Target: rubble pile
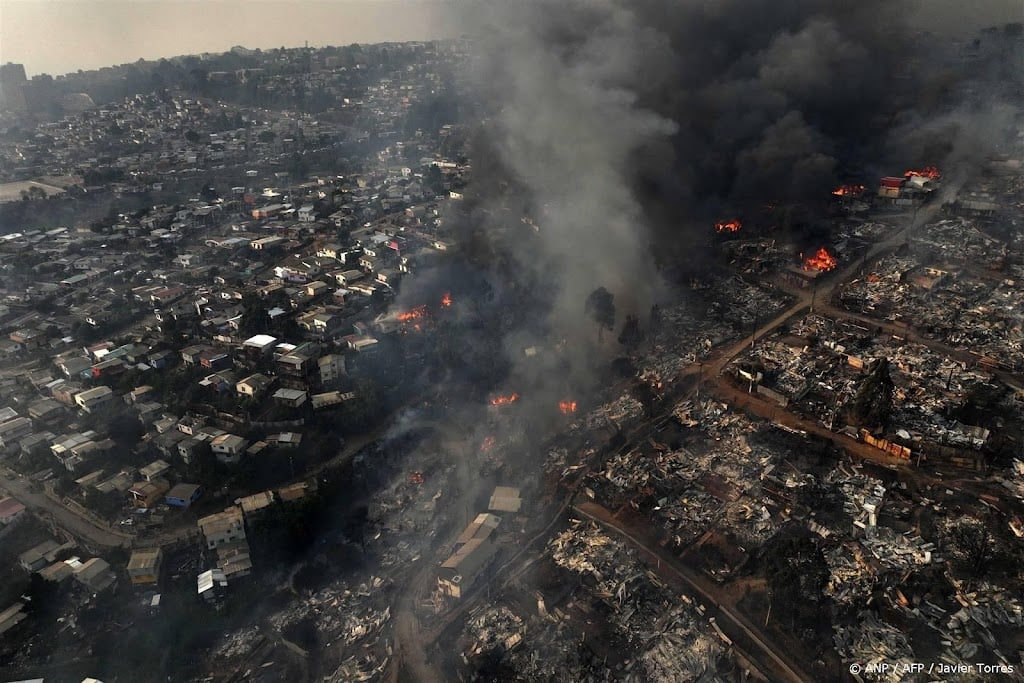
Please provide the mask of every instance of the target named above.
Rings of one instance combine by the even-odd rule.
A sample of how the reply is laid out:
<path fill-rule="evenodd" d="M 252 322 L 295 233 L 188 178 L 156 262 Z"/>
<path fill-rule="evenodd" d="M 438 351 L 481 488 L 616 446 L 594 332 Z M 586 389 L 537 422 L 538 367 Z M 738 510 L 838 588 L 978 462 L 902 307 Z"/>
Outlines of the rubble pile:
<path fill-rule="evenodd" d="M 516 672 L 515 680 L 525 683 L 560 680 L 596 683 L 613 680 L 612 672 L 605 662 L 596 661 L 591 652 L 572 631 L 565 621 L 544 620 L 531 630 L 522 645 L 506 655 L 510 668 Z"/>
<path fill-rule="evenodd" d="M 870 553 L 883 564 L 893 569 L 904 570 L 918 566 L 928 564 L 939 559 L 933 552 L 935 548 L 934 544 L 926 542 L 918 536 L 911 534 L 899 534 L 889 527 L 868 526 L 861 542 Z"/>
<path fill-rule="evenodd" d="M 905 634 L 867 611 L 859 614 L 858 623 L 851 627 L 837 626 L 834 640 L 838 653 L 847 661 L 858 664 L 866 670 L 876 670 L 880 672 L 871 679 L 889 683 L 898 683 L 909 682 L 916 679 L 908 665 L 915 662 L 914 653 Z M 874 665 L 885 663 L 890 665 L 887 670 L 874 669 Z"/>
<path fill-rule="evenodd" d="M 667 385 L 673 381 L 683 369 L 705 358 L 713 347 L 748 334 L 757 321 L 766 321 L 783 308 L 787 301 L 776 293 L 755 286 L 738 277 L 715 276 L 706 281 L 696 283 L 695 299 L 661 308 L 659 313 L 660 323 L 653 326 L 650 341 L 643 353 L 635 356 L 632 360 L 641 373 L 659 383 Z"/>
<path fill-rule="evenodd" d="M 390 646 L 386 656 L 379 656 L 373 652 L 369 652 L 356 656 L 351 657 L 345 661 L 331 674 L 323 679 L 325 683 L 346 683 L 353 682 L 360 683 L 364 681 L 377 680 L 386 668 L 390 659 Z"/>
<path fill-rule="evenodd" d="M 642 404 L 629 393 L 624 393 L 615 400 L 600 406 L 588 414 L 584 418 L 573 425 L 573 429 L 587 431 L 605 427 L 612 424 L 621 429 L 627 428 L 640 419 L 644 410 Z"/>
<path fill-rule="evenodd" d="M 721 673 L 715 665 L 722 658 L 723 650 L 721 641 L 712 637 L 705 631 L 695 631 L 694 622 L 680 607 L 669 611 L 656 622 L 653 629 L 647 635 L 646 651 L 641 658 L 646 674 L 654 681 L 668 681 L 701 680 L 705 677 Z"/>
<path fill-rule="evenodd" d="M 947 417 L 961 405 L 970 387 L 989 382 L 992 376 L 986 371 L 967 367 L 964 363 L 931 350 L 928 346 L 890 337 L 875 336 L 869 329 L 849 322 L 835 321 L 812 315 L 793 322 L 790 332 L 799 339 L 815 341 L 793 345 L 792 336 L 783 341 L 780 335 L 764 339 L 736 360 L 732 366 L 739 382 L 759 384 L 784 397 L 790 407 L 819 416 L 836 430 L 841 426 L 833 423 L 847 403 L 856 393 L 864 372 L 876 359 L 887 358 L 890 363 L 890 373 L 896 386 L 892 417 L 893 433 L 890 437 L 914 451 L 921 448 L 921 441 L 955 447 L 977 449 L 984 445 L 990 434 L 986 429 L 960 423 Z"/>
<path fill-rule="evenodd" d="M 736 667 L 731 654 L 724 648 L 712 625 L 705 621 L 702 609 L 684 597 L 682 602 L 649 574 L 624 544 L 607 536 L 596 524 L 577 521 L 549 542 L 548 552 L 556 564 L 590 578 L 592 593 L 610 609 L 608 619 L 618 635 L 636 651 L 636 661 L 624 664 L 629 673 L 625 680 L 713 680 Z M 634 670 L 636 662 L 642 667 L 644 676 Z"/>
<path fill-rule="evenodd" d="M 857 544 L 850 542 L 835 547 L 825 553 L 825 558 L 830 570 L 830 576 L 825 592 L 838 603 L 848 605 L 863 605 L 871 596 L 878 579 L 877 574 L 865 560 L 861 549 Z"/>
<path fill-rule="evenodd" d="M 1021 267 L 1005 263 L 1006 246 L 980 231 L 974 223 L 961 219 L 950 219 L 926 225 L 910 242 L 912 255 L 900 257 L 889 256 L 880 260 L 866 278 L 856 280 L 843 287 L 839 299 L 846 309 L 909 324 L 918 332 L 956 347 L 968 348 L 980 356 L 991 358 L 1008 369 L 1020 369 L 1024 330 L 1021 323 L 1024 318 L 1024 302 L 1019 295 Z M 991 271 L 976 273 L 980 265 L 1002 270 L 1002 278 Z"/>
<path fill-rule="evenodd" d="M 940 662 L 956 667 L 961 667 L 978 662 L 980 656 L 988 663 L 995 664 L 1016 665 L 1001 649 L 993 631 L 1001 636 L 1010 629 L 1018 629 L 1024 625 L 1024 611 L 1017 596 L 1002 588 L 983 583 L 971 592 L 955 592 L 948 609 L 929 600 L 915 599 L 911 601 L 898 589 L 890 589 L 886 595 L 891 607 L 911 619 L 919 621 L 937 633 L 945 649 L 938 657 Z"/>
<path fill-rule="evenodd" d="M 214 658 L 219 659 L 231 659 L 247 655 L 254 650 L 264 637 L 257 626 L 251 626 L 234 632 L 224 637 L 223 641 L 214 649 Z"/>
<path fill-rule="evenodd" d="M 839 463 L 840 464 L 823 478 L 826 483 L 835 484 L 843 497 L 844 501 L 844 511 L 856 520 L 861 521 L 866 525 L 869 512 L 865 510 L 865 505 L 874 506 L 875 512 L 880 507 L 886 491 L 882 481 L 863 473 L 863 467 L 857 464 Z"/>
<path fill-rule="evenodd" d="M 499 654 L 512 650 L 522 642 L 525 630 L 523 620 L 505 605 L 500 605 L 482 609 L 467 621 L 462 635 L 473 643 L 463 651 L 464 660 L 495 652 Z"/>
<path fill-rule="evenodd" d="M 387 603 L 385 589 L 389 581 L 375 576 L 366 582 L 351 588 L 345 581 L 340 580 L 292 604 L 289 608 L 276 613 L 268 618 L 268 623 L 281 633 L 288 627 L 305 619 L 313 619 L 316 624 L 319 639 L 326 643 L 338 643 L 350 645 L 370 635 L 379 634 L 382 626 L 390 620 L 390 609 Z"/>

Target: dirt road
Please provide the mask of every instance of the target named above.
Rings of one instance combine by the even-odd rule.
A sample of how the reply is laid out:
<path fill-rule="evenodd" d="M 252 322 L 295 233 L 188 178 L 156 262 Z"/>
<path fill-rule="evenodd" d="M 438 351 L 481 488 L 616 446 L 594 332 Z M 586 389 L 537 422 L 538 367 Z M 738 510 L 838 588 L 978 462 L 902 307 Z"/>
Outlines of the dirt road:
<path fill-rule="evenodd" d="M 595 503 L 583 503 L 573 508 L 574 512 L 611 530 L 628 541 L 660 577 L 674 584 L 682 583 L 691 592 L 700 598 L 709 614 L 714 617 L 720 628 L 735 641 L 755 645 L 756 651 L 748 647 L 744 649 L 773 680 L 786 680 L 802 683 L 814 680 L 789 658 L 788 654 L 773 645 L 767 637 L 729 604 L 724 594 L 713 584 L 672 557 L 663 554 L 658 546 L 647 539 L 641 540 L 639 531 L 628 528 L 609 511 Z"/>
<path fill-rule="evenodd" d="M 0 488 L 37 514 L 52 521 L 56 525 L 85 542 L 97 547 L 126 547 L 130 545 L 135 536 L 113 528 L 101 526 L 92 520 L 78 514 L 67 507 L 43 494 L 32 491 L 28 482 L 5 470 L 0 475 Z"/>

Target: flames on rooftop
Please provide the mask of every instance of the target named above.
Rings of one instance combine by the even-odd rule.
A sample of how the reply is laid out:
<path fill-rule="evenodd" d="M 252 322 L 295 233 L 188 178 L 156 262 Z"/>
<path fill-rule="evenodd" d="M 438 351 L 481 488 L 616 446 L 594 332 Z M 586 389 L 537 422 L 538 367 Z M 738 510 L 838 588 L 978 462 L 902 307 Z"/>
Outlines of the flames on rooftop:
<path fill-rule="evenodd" d="M 517 393 L 513 393 L 508 395 L 498 396 L 491 399 L 491 406 L 502 406 L 510 404 L 518 400 L 520 395 Z"/>
<path fill-rule="evenodd" d="M 942 176 L 940 172 L 936 167 L 928 166 L 918 170 L 909 170 L 904 173 L 904 177 L 922 177 L 932 179 L 936 179 Z"/>
<path fill-rule="evenodd" d="M 739 231 L 743 224 L 737 219 L 733 219 L 731 220 L 718 221 L 715 225 L 716 232 L 721 233 L 733 233 Z"/>
<path fill-rule="evenodd" d="M 445 292 L 441 300 L 441 307 L 450 307 L 452 303 L 452 298 L 450 292 Z"/>
<path fill-rule="evenodd" d="M 400 312 L 397 316 L 397 320 L 401 322 L 411 322 L 425 319 L 428 314 L 426 305 L 420 305 L 408 311 Z"/>
<path fill-rule="evenodd" d="M 577 408 L 577 402 L 575 401 L 564 400 L 559 402 L 559 408 L 561 413 L 566 415 L 571 414 L 576 412 Z"/>
<path fill-rule="evenodd" d="M 827 272 L 836 268 L 838 264 L 838 260 L 823 247 L 821 247 L 812 255 L 803 259 L 802 266 L 804 270 L 811 271 Z"/>
<path fill-rule="evenodd" d="M 865 191 L 865 186 L 858 184 L 845 184 L 833 190 L 832 194 L 836 196 L 843 197 L 858 196 Z"/>

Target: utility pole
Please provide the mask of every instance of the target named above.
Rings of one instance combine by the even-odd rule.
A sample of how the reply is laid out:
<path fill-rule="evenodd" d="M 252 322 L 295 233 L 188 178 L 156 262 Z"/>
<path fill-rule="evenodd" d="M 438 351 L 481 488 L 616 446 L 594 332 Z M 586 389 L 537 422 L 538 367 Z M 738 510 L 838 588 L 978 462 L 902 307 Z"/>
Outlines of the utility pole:
<path fill-rule="evenodd" d="M 702 387 L 703 371 L 703 361 L 699 361 L 699 370 L 697 390 L 696 394 L 698 405 L 700 400 L 700 392 Z"/>

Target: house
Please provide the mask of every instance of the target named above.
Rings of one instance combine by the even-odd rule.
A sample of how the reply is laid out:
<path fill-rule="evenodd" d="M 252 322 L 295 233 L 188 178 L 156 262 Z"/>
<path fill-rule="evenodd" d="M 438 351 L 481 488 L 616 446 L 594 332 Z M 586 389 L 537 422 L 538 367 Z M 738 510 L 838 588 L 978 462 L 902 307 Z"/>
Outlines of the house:
<path fill-rule="evenodd" d="M 19 439 L 32 433 L 33 429 L 32 422 L 29 418 L 22 417 L 18 417 L 0 424 L 0 447 L 6 447 L 17 443 Z"/>
<path fill-rule="evenodd" d="M 233 505 L 222 512 L 213 514 L 202 518 L 198 521 L 198 525 L 205 538 L 209 550 L 246 538 L 242 509 Z"/>
<path fill-rule="evenodd" d="M 305 288 L 306 295 L 309 297 L 315 297 L 326 292 L 329 288 L 329 285 L 325 282 L 317 280 L 307 284 Z"/>
<path fill-rule="evenodd" d="M 281 388 L 276 391 L 273 395 L 274 400 L 280 404 L 288 407 L 297 408 L 302 406 L 307 401 L 307 392 L 293 389 Z"/>
<path fill-rule="evenodd" d="M 345 357 L 339 354 L 329 354 L 318 359 L 319 378 L 321 383 L 325 385 L 330 382 L 340 379 L 346 375 Z"/>
<path fill-rule="evenodd" d="M 70 378 L 79 376 L 84 372 L 90 368 L 93 364 L 89 359 L 82 357 L 73 357 L 61 361 L 57 363 L 57 367 L 66 377 Z"/>
<path fill-rule="evenodd" d="M 172 364 L 174 352 L 170 350 L 162 350 L 148 355 L 146 360 L 147 364 L 156 369 L 163 369 Z"/>
<path fill-rule="evenodd" d="M 442 593 L 454 599 L 460 599 L 475 580 L 480 571 L 497 551 L 491 536 L 501 521 L 495 514 L 481 513 L 474 520 L 460 535 L 456 542 L 456 550 L 441 566 L 438 573 L 438 586 Z"/>
<path fill-rule="evenodd" d="M 488 539 L 475 539 L 461 545 L 440 567 L 438 574 L 438 586 L 442 593 L 453 599 L 461 599 L 474 582 L 478 574 L 495 553 L 496 548 L 493 542 Z"/>
<path fill-rule="evenodd" d="M 298 209 L 297 217 L 298 221 L 304 223 L 313 223 L 316 219 L 315 211 L 313 205 L 304 205 Z"/>
<path fill-rule="evenodd" d="M 65 547 L 52 540 L 48 540 L 22 553 L 19 557 L 19 564 L 27 571 L 31 572 L 39 570 L 55 560 L 55 556 Z"/>
<path fill-rule="evenodd" d="M 224 573 L 221 569 L 215 568 L 200 573 L 197 577 L 197 594 L 209 601 L 213 601 L 221 598 L 226 590 L 228 583 Z"/>
<path fill-rule="evenodd" d="M 217 548 L 217 560 L 218 568 L 222 570 L 228 580 L 246 576 L 251 572 L 252 564 L 248 543 L 244 538 L 230 544 Z"/>
<path fill-rule="evenodd" d="M 94 379 L 120 374 L 126 370 L 126 366 L 123 360 L 119 358 L 111 358 L 99 362 L 92 366 L 90 370 L 90 376 Z"/>
<path fill-rule="evenodd" d="M 339 286 L 346 287 L 368 276 L 363 271 L 351 269 L 353 270 L 336 271 L 331 273 L 331 275 Z"/>
<path fill-rule="evenodd" d="M 189 436 L 195 436 L 206 424 L 207 418 L 196 415 L 186 415 L 179 420 L 176 427 L 179 431 Z"/>
<path fill-rule="evenodd" d="M 85 389 L 79 384 L 68 382 L 62 384 L 54 386 L 51 390 L 51 394 L 56 401 L 68 406 L 73 406 L 77 405 L 75 397 Z"/>
<path fill-rule="evenodd" d="M 880 181 L 878 192 L 878 198 L 896 199 L 900 197 L 901 191 L 906 179 L 902 177 L 883 177 Z"/>
<path fill-rule="evenodd" d="M 214 437 L 210 442 L 210 446 L 218 461 L 227 464 L 232 464 L 237 463 L 249 442 L 245 438 L 229 433 Z"/>
<path fill-rule="evenodd" d="M 176 444 L 178 454 L 186 464 L 190 464 L 203 452 L 209 447 L 207 441 L 197 437 L 187 437 Z"/>
<path fill-rule="evenodd" d="M 257 208 L 256 208 L 251 211 L 252 218 L 257 219 L 265 219 L 272 218 L 278 215 L 287 208 L 284 204 L 272 204 Z"/>
<path fill-rule="evenodd" d="M 150 481 L 135 483 L 129 490 L 129 503 L 134 507 L 138 509 L 149 509 L 158 503 L 170 488 L 169 484 L 162 480 Z"/>
<path fill-rule="evenodd" d="M 243 350 L 247 355 L 254 356 L 269 354 L 277 343 L 278 339 L 272 336 L 264 334 L 260 334 L 249 338 L 242 343 Z"/>
<path fill-rule="evenodd" d="M 286 241 L 284 238 L 276 236 L 271 236 L 252 240 L 249 245 L 251 249 L 258 251 L 269 251 L 283 246 Z"/>
<path fill-rule="evenodd" d="M 159 547 L 134 550 L 131 555 L 127 567 L 127 571 L 132 585 L 145 585 L 158 583 L 160 574 L 160 568 L 162 561 L 162 553 Z"/>
<path fill-rule="evenodd" d="M 92 413 L 113 401 L 114 397 L 112 390 L 108 387 L 104 386 L 99 386 L 79 393 L 75 397 L 75 403 L 85 412 Z"/>
<path fill-rule="evenodd" d="M 165 501 L 169 506 L 176 507 L 187 508 L 201 496 L 202 490 L 200 486 L 195 484 L 179 483 L 170 490 L 165 496 Z"/>
<path fill-rule="evenodd" d="M 222 371 L 208 375 L 198 382 L 199 385 L 205 387 L 211 387 L 218 393 L 228 391 L 236 385 L 234 373 Z"/>
<path fill-rule="evenodd" d="M 317 363 L 321 350 L 317 344 L 307 343 L 299 346 L 284 354 L 277 357 L 277 371 L 283 377 L 303 381 L 315 378 L 318 374 L 318 367 Z"/>
<path fill-rule="evenodd" d="M 18 501 L 10 497 L 5 497 L 0 500 L 0 524 L 7 525 L 11 523 L 21 515 L 26 509 L 24 505 Z"/>
<path fill-rule="evenodd" d="M 53 418 L 59 415 L 63 412 L 63 406 L 55 400 L 51 398 L 43 398 L 29 404 L 28 409 L 28 414 L 32 419 L 45 421 Z"/>
<path fill-rule="evenodd" d="M 285 432 L 277 434 L 267 435 L 266 440 L 269 445 L 285 448 L 296 448 L 302 443 L 302 433 Z"/>
<path fill-rule="evenodd" d="M 93 592 L 99 592 L 109 587 L 115 583 L 116 577 L 107 562 L 100 558 L 93 558 L 83 563 L 77 564 L 72 564 L 73 575 L 74 579 Z"/>
<path fill-rule="evenodd" d="M 148 385 L 144 385 L 136 388 L 124 396 L 127 404 L 134 405 L 140 403 L 151 398 L 155 395 L 153 387 Z"/>
<path fill-rule="evenodd" d="M 11 629 L 26 618 L 28 615 L 24 610 L 25 604 L 19 601 L 4 610 L 0 611 L 0 635 Z"/>
<path fill-rule="evenodd" d="M 255 399 L 259 398 L 273 383 L 274 379 L 260 373 L 256 373 L 236 383 L 235 387 L 238 394 Z"/>
<path fill-rule="evenodd" d="M 488 509 L 497 512 L 504 512 L 517 513 L 521 509 L 522 502 L 519 488 L 504 486 L 497 486 L 494 491 L 490 499 Z"/>
<path fill-rule="evenodd" d="M 338 259 L 339 258 L 339 254 L 343 252 L 344 247 L 336 243 L 329 243 L 322 246 L 317 250 L 316 255 L 318 257 L 325 258 Z"/>
<path fill-rule="evenodd" d="M 170 470 L 170 464 L 162 460 L 157 460 L 140 469 L 139 472 L 142 477 L 148 482 L 152 482 L 156 479 Z"/>
<path fill-rule="evenodd" d="M 252 495 L 236 499 L 235 504 L 240 506 L 243 511 L 246 515 L 251 515 L 272 505 L 275 499 L 272 491 L 264 491 Z"/>
<path fill-rule="evenodd" d="M 200 366 L 215 371 L 227 369 L 232 366 L 232 360 L 229 354 L 222 352 L 208 350 L 200 354 L 199 361 Z"/>
<path fill-rule="evenodd" d="M 57 561 L 37 571 L 38 575 L 45 580 L 57 583 L 61 583 L 72 576 L 73 572 L 71 565 L 64 561 Z"/>
<path fill-rule="evenodd" d="M 199 364 L 202 354 L 208 350 L 205 346 L 197 345 L 192 345 L 181 350 L 181 356 L 184 363 L 189 366 L 194 366 Z"/>

